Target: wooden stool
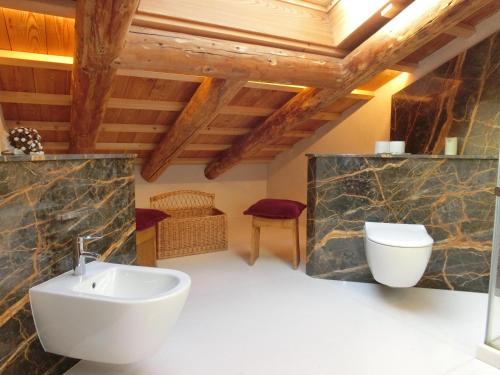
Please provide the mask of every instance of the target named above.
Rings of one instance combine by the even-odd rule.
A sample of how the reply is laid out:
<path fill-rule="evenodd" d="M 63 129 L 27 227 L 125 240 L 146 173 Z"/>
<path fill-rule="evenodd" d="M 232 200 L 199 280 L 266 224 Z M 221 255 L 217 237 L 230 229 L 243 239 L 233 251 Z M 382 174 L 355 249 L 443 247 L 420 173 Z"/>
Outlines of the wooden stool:
<path fill-rule="evenodd" d="M 292 230 L 294 243 L 294 249 L 292 257 L 292 265 L 294 269 L 297 269 L 300 262 L 300 246 L 299 241 L 298 218 L 290 219 L 278 219 L 253 216 L 252 223 L 252 241 L 250 259 L 250 265 L 254 264 L 259 255 L 260 239 L 260 227 L 266 227 L 287 228 Z"/>

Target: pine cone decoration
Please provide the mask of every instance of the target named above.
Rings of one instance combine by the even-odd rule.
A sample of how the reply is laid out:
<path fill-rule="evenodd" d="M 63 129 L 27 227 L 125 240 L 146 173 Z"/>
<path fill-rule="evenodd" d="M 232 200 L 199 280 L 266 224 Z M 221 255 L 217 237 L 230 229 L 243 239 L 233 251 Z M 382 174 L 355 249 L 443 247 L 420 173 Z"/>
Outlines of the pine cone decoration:
<path fill-rule="evenodd" d="M 41 153 L 43 149 L 41 142 L 41 137 L 36 129 L 23 127 L 19 127 L 13 129 L 9 131 L 8 139 L 11 146 L 21 151 L 26 154 L 37 153 Z"/>

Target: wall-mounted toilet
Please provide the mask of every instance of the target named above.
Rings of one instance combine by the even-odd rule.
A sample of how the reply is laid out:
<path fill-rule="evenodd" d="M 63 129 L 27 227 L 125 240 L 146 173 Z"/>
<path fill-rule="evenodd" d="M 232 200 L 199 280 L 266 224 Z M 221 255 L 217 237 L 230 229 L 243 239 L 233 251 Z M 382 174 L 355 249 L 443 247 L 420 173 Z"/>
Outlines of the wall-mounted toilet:
<path fill-rule="evenodd" d="M 398 224 L 365 222 L 365 247 L 366 255 L 369 267 L 375 280 L 382 284 L 392 287 L 411 287 L 417 284 L 421 278 L 426 268 L 432 252 L 433 239 L 427 232 L 425 226 L 413 224 Z"/>

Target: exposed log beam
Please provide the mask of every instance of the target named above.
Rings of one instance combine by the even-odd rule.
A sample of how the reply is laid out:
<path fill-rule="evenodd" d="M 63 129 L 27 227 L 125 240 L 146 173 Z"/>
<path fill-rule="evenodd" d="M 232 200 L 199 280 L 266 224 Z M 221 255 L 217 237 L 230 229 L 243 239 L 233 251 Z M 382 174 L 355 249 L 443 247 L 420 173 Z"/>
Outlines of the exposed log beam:
<path fill-rule="evenodd" d="M 224 80 L 212 78 L 205 78 L 187 105 L 179 116 L 176 121 L 153 152 L 148 161 L 144 166 L 141 173 L 144 178 L 150 182 L 156 180 L 159 176 L 178 155 L 188 147 L 198 134 L 210 124 L 220 112 L 232 99 L 244 85 L 247 81 L 233 80 Z"/>
<path fill-rule="evenodd" d="M 0 65 L 16 66 L 62 70 L 72 71 L 73 57 L 61 56 L 5 50 L 0 50 Z M 205 77 L 198 76 L 159 72 L 130 69 L 118 69 L 116 74 L 120 76 L 125 76 L 176 81 L 186 82 L 201 83 Z M 254 81 L 248 81 L 243 87 L 256 89 L 298 93 L 307 87 L 306 86 L 282 84 Z M 369 100 L 374 97 L 374 92 L 363 90 L 353 90 L 349 95 L 350 98 L 362 100 Z M 408 64 L 399 70 L 415 70 L 416 64 Z"/>
<path fill-rule="evenodd" d="M 202 76 L 209 76 L 226 79 L 241 79 L 319 87 L 338 87 L 342 76 L 342 66 L 339 59 L 323 56 L 243 43 L 213 39 L 185 34 L 136 27 L 132 27 L 127 37 L 125 47 L 120 55 L 115 61 L 114 66 L 118 68 L 130 70 L 134 69 Z"/>
<path fill-rule="evenodd" d="M 117 70 L 112 66 L 112 62 L 116 59 L 122 50 L 127 33 L 140 0 L 77 0 L 76 5 L 75 38 L 75 59 L 73 68 L 70 145 L 71 152 L 82 153 L 91 152 L 94 148 L 98 133 L 104 116 L 104 112 L 110 95 L 112 82 Z"/>
<path fill-rule="evenodd" d="M 213 179 L 239 163 L 243 159 L 254 155 L 267 145 L 280 138 L 283 134 L 309 119 L 329 106 L 336 100 L 348 94 L 358 85 L 368 80 L 386 68 L 402 60 L 411 53 L 427 43 L 445 30 L 449 29 L 483 7 L 489 4 L 490 0 L 440 0 L 434 2 L 418 1 L 411 4 L 398 16 L 382 28 L 345 58 L 345 73 L 342 80 L 342 87 L 336 90 L 328 89 L 308 89 L 298 94 L 272 115 L 229 149 L 221 153 L 217 160 L 209 164 L 205 170 L 205 174 L 208 178 Z"/>
<path fill-rule="evenodd" d="M 72 71 L 73 57 L 13 51 L 0 49 L 0 65 L 17 66 L 36 68 L 63 70 Z M 116 75 L 153 79 L 157 79 L 201 83 L 204 77 L 190 75 L 130 69 L 118 69 Z M 299 92 L 305 88 L 305 86 L 253 81 L 245 83 L 245 87 L 250 88 L 290 92 Z M 418 64 L 402 62 L 394 65 L 391 69 L 399 71 L 412 72 Z"/>

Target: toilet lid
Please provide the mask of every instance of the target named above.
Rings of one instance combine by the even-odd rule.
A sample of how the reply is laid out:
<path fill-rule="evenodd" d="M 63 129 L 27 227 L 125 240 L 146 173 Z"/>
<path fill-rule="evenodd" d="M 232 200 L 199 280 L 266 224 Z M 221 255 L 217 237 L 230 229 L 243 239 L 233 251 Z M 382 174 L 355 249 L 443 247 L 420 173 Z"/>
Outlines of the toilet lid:
<path fill-rule="evenodd" d="M 403 224 L 381 223 L 365 222 L 365 234 L 368 239 L 372 241 L 383 245 L 399 247 L 425 247 L 433 244 L 433 239 L 427 232 L 425 226 L 416 224 Z"/>

